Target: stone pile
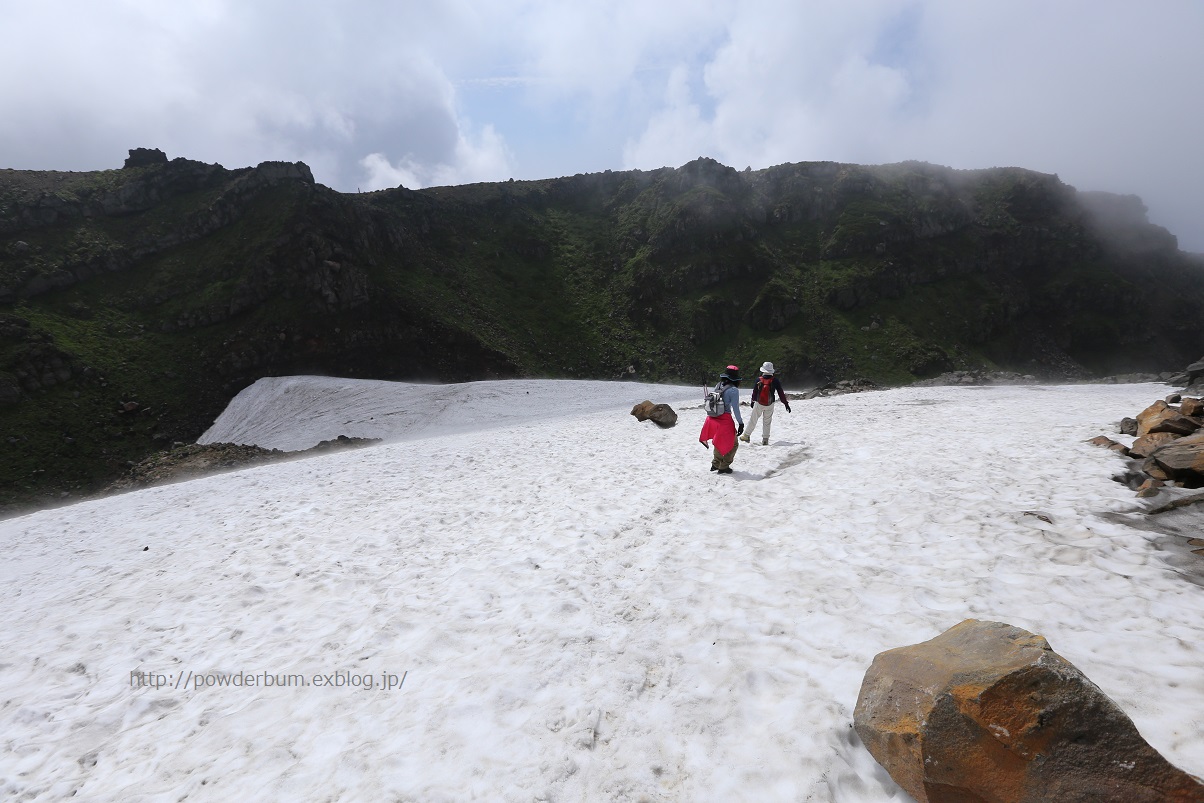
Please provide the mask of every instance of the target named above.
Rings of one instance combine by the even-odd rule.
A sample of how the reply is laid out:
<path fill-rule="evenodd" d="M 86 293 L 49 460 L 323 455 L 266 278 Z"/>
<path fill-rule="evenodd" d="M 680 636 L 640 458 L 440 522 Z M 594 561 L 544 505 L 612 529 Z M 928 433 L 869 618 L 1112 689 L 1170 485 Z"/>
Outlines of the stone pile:
<path fill-rule="evenodd" d="M 1130 459 L 1129 470 L 1116 478 L 1132 486 L 1142 498 L 1152 496 L 1167 485 L 1183 488 L 1204 488 L 1204 401 L 1198 396 L 1204 396 L 1204 358 L 1188 367 L 1184 373 L 1176 376 L 1176 380 L 1189 386 L 1183 393 L 1173 393 L 1149 406 L 1134 418 L 1125 418 L 1120 423 L 1118 433 L 1135 437 L 1129 447 L 1103 435 L 1089 440 L 1092 444 L 1111 449 Z M 1199 395 L 1185 395 L 1190 391 Z"/>

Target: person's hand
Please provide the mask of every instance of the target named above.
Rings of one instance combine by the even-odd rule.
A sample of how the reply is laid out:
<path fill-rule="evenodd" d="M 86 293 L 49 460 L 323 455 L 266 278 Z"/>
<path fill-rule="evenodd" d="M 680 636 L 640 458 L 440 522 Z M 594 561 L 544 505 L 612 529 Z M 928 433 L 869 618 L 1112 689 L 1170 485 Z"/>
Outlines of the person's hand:
<path fill-rule="evenodd" d="M 744 430 L 744 425 L 740 424 L 738 428 L 737 433 L 738 436 L 743 434 Z"/>
<path fill-rule="evenodd" d="M 787 402 L 785 405 L 788 413 L 791 413 L 792 411 L 790 406 Z"/>

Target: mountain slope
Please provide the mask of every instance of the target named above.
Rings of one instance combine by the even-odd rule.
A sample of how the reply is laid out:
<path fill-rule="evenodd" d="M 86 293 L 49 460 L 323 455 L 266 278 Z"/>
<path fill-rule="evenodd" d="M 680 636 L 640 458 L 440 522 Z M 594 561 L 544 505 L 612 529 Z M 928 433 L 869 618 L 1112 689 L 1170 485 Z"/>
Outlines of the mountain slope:
<path fill-rule="evenodd" d="M 772 359 L 793 388 L 854 375 L 899 384 L 954 368 L 991 367 L 1055 376 L 1178 368 L 1204 353 L 1204 265 L 1148 220 L 1138 199 L 1077 192 L 1051 176 L 1013 168 L 961 172 L 916 162 L 874 167 L 828 163 L 789 164 L 743 174 L 705 158 L 676 169 L 616 172 L 534 181 L 342 195 L 316 183 L 303 164 L 269 163 L 236 171 L 183 159 L 133 158 L 125 169 L 91 173 L 0 171 L 0 415 L 6 432 L 1 504 L 96 487 L 152 449 L 196 438 L 239 390 L 263 376 L 305 373 L 371 378 L 456 380 L 538 375 L 697 382 L 729 362 L 750 366 Z"/>

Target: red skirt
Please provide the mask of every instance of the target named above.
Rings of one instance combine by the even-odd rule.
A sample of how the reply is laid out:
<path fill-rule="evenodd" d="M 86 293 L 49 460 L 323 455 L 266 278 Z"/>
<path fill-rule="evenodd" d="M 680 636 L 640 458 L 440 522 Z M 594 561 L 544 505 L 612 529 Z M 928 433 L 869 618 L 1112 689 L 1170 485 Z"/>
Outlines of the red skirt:
<path fill-rule="evenodd" d="M 707 416 L 698 440 L 705 445 L 713 439 L 713 444 L 720 454 L 727 455 L 736 445 L 736 429 L 731 413 L 725 413 L 717 417 Z"/>

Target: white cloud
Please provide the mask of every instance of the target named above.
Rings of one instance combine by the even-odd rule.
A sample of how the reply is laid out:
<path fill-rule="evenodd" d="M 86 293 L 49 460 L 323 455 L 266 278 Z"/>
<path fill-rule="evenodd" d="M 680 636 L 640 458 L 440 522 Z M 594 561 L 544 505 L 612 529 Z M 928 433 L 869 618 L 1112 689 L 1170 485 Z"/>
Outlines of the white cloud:
<path fill-rule="evenodd" d="M 884 2 L 833 11 L 798 4 L 754 5 L 731 24 L 726 41 L 716 50 L 703 69 L 705 88 L 714 111 L 708 118 L 683 116 L 677 89 L 669 88 L 665 107 L 624 151 L 631 166 L 658 143 L 674 138 L 714 142 L 714 157 L 733 165 L 753 164 L 760 167 L 782 162 L 815 159 L 841 159 L 860 150 L 856 142 L 878 142 L 889 117 L 909 95 L 908 77 L 899 69 L 870 61 L 882 30 L 893 18 L 891 12 L 902 3 Z M 678 131 L 667 131 L 668 122 L 677 119 Z"/>
<path fill-rule="evenodd" d="M 458 138 L 451 161 L 432 164 L 420 161 L 411 154 L 407 154 L 393 164 L 384 153 L 371 153 L 359 161 L 365 176 L 363 190 L 375 190 L 403 186 L 414 189 L 431 186 L 445 186 L 469 183 L 502 181 L 512 175 L 511 159 L 504 142 L 491 126 L 486 126 L 474 141 L 462 134 Z"/>
<path fill-rule="evenodd" d="M 678 67 L 671 72 L 665 92 L 665 107 L 650 119 L 642 136 L 637 142 L 628 143 L 624 150 L 624 166 L 648 169 L 682 164 L 685 152 L 698 156 L 711 155 L 716 149 L 712 128 L 703 121 L 700 107 L 694 100 L 688 84 L 688 77 L 684 68 Z"/>
<path fill-rule="evenodd" d="M 703 69 L 706 96 L 683 99 L 678 74 L 666 78 L 659 105 L 624 147 L 625 167 L 679 164 L 695 156 L 698 143 L 712 143 L 712 156 L 728 164 L 762 167 L 786 161 L 825 160 L 876 163 L 918 158 L 964 168 L 1015 165 L 1053 173 L 1082 188 L 1142 193 L 1156 222 L 1169 226 L 1190 247 L 1204 251 L 1204 233 L 1194 211 L 1204 207 L 1204 173 L 1195 143 L 1204 121 L 1204 108 L 1193 101 L 1204 66 L 1204 50 L 1195 45 L 1204 33 L 1204 6 L 1179 1 L 1140 6 L 1120 2 L 1044 4 L 1036 3 L 893 2 L 887 0 L 838 6 L 753 4 L 732 20 L 726 41 L 709 56 Z"/>
<path fill-rule="evenodd" d="M 610 0 L 495 0 L 489 3 L 356 0 L 334 5 L 310 0 L 192 0 L 168 5 L 147 0 L 0 2 L 0 17 L 12 35 L 0 55 L 0 167 L 90 169 L 117 166 L 130 146 L 161 147 L 170 154 L 240 166 L 268 159 L 307 159 L 318 180 L 344 190 L 396 179 L 416 185 L 507 177 L 536 178 L 581 170 L 677 165 L 704 154 L 737 167 L 821 159 L 873 163 L 915 158 L 963 168 L 1010 164 L 1057 173 L 1076 187 L 1141 193 L 1157 221 L 1169 226 L 1190 247 L 1204 251 L 1196 210 L 1204 208 L 1204 169 L 1196 144 L 1204 119 L 1197 83 L 1204 72 L 1204 4 L 1191 0 L 1136 4 L 1123 0 L 975 2 L 956 0 L 857 0 L 840 4 L 771 0 Z"/>

